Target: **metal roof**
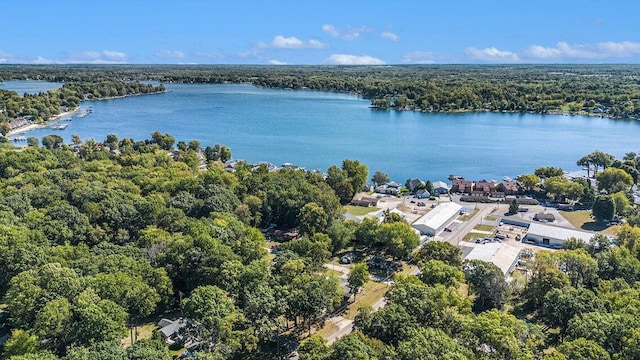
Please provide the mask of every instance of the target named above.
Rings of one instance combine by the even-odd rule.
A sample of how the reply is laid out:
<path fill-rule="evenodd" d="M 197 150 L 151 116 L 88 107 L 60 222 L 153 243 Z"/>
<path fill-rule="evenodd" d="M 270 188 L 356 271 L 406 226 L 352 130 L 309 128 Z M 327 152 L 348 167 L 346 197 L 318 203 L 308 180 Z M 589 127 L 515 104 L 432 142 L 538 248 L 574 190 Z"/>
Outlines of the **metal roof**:
<path fill-rule="evenodd" d="M 439 205 L 417 220 L 411 225 L 418 226 L 422 225 L 434 230 L 438 229 L 453 217 L 458 214 L 462 206 L 456 203 L 452 202 L 447 202 Z"/>
<path fill-rule="evenodd" d="M 528 234 L 541 237 L 553 239 L 566 240 L 570 238 L 577 238 L 587 242 L 596 234 L 588 232 L 573 229 L 560 227 L 556 226 L 547 225 L 534 222 L 530 224 L 528 230 Z"/>

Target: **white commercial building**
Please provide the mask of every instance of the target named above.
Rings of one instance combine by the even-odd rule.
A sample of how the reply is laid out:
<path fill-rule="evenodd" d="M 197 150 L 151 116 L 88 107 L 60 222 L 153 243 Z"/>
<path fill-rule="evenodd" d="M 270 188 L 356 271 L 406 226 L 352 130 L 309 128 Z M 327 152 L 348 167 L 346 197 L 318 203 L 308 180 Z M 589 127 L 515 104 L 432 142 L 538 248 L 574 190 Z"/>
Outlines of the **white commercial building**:
<path fill-rule="evenodd" d="M 514 267 L 519 257 L 520 249 L 505 243 L 499 243 L 495 243 L 477 244 L 469 254 L 465 258 L 465 260 L 470 260 L 475 259 L 493 263 L 502 270 L 503 274 L 507 275 Z"/>
<path fill-rule="evenodd" d="M 535 222 L 530 224 L 526 237 L 526 240 L 533 242 L 539 245 L 554 247 L 562 247 L 565 241 L 570 238 L 576 238 L 584 241 L 588 243 L 589 241 L 595 234 L 593 233 L 555 226 L 536 223 Z"/>
<path fill-rule="evenodd" d="M 447 202 L 439 205 L 417 220 L 412 225 L 415 229 L 426 235 L 434 236 L 441 231 L 458 216 L 462 206 L 453 202 Z"/>

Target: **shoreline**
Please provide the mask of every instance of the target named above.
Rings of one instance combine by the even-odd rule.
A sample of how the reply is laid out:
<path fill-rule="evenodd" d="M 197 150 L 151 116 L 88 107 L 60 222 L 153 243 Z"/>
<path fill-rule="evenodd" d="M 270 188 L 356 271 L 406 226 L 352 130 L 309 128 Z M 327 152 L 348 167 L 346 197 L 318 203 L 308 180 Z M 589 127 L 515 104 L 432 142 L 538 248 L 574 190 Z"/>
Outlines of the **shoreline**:
<path fill-rule="evenodd" d="M 67 116 L 72 115 L 80 111 L 80 107 L 75 108 L 75 109 L 52 116 L 48 120 L 43 123 L 37 124 L 32 124 L 16 129 L 10 131 L 4 136 L 9 137 L 26 133 L 35 130 L 45 128 L 50 125 L 54 123 L 59 122 L 63 117 Z M 105 100 L 120 99 L 124 98 L 144 95 L 148 95 L 161 94 L 169 92 L 169 90 L 166 90 L 158 92 L 133 94 L 118 96 L 82 100 L 81 102 L 100 101 Z"/>
<path fill-rule="evenodd" d="M 80 108 L 78 108 L 52 116 L 46 122 L 38 124 L 32 124 L 12 130 L 8 132 L 5 136 L 8 137 L 26 133 L 35 130 L 45 128 L 50 125 L 54 123 L 59 122 L 63 117 L 75 114 L 75 113 L 79 112 Z"/>
<path fill-rule="evenodd" d="M 149 95 L 162 94 L 170 92 L 169 90 L 165 90 L 163 91 L 154 92 L 148 93 L 140 93 L 123 95 L 99 98 L 85 99 L 80 102 L 91 101 L 101 101 L 106 100 L 119 99 L 138 96 Z"/>

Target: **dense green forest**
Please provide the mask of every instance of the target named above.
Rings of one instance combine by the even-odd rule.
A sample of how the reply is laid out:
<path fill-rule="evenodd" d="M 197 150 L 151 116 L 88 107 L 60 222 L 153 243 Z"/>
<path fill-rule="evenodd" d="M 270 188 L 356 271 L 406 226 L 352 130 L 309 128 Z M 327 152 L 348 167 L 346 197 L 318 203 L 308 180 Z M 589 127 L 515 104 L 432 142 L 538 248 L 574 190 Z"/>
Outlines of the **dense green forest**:
<path fill-rule="evenodd" d="M 640 67 L 636 65 L 414 65 L 374 66 L 283 66 L 127 65 L 62 65 L 50 66 L 1 65 L 0 77 L 7 79 L 35 79 L 71 82 L 94 82 L 98 80 L 138 81 L 153 80 L 163 83 L 174 82 L 197 83 L 249 83 L 259 86 L 292 89 L 306 89 L 354 93 L 371 100 L 372 107 L 383 109 L 414 110 L 440 112 L 481 111 L 508 111 L 541 113 L 590 114 L 615 118 L 636 119 L 640 116 Z"/>
<path fill-rule="evenodd" d="M 163 92 L 165 89 L 163 85 L 156 86 L 135 81 L 126 81 L 103 78 L 105 79 L 73 82 L 65 82 L 61 88 L 36 94 L 18 94 L 14 91 L 0 90 L 0 132 L 6 134 L 10 129 L 9 124 L 13 119 L 26 118 L 35 123 L 42 123 L 66 110 L 72 110 L 79 106 L 80 101 Z"/>
<path fill-rule="evenodd" d="M 269 173 L 268 168 L 240 162 L 231 173 L 220 162 L 231 155 L 225 146 L 202 149 L 197 141 L 175 144 L 172 136 L 155 132 L 149 140 L 120 139 L 110 134 L 104 142 L 76 139 L 74 146 L 53 142 L 20 150 L 5 145 L 0 147 L 0 282 L 2 332 L 10 335 L 1 353 L 8 359 L 171 359 L 182 346 L 192 346 L 199 359 L 283 359 L 299 346 L 300 359 L 640 359 L 640 228 L 628 223 L 620 227 L 616 247 L 604 236 L 596 236 L 589 244 L 570 240 L 565 251 L 539 251 L 534 258 L 523 256 L 530 271 L 526 284 L 506 281 L 501 269 L 490 263 L 475 260 L 462 262 L 460 248 L 443 242 L 429 242 L 414 254 L 419 238 L 399 216 L 387 215 L 382 223 L 370 218 L 359 223 L 343 220 L 341 207 L 370 176 L 366 165 L 348 159 L 330 168 L 327 176 L 288 168 Z M 364 307 L 355 318 L 355 331 L 328 347 L 320 335 L 306 336 L 348 300 L 338 278 L 321 270 L 330 257 L 356 245 L 368 256 L 414 261 L 421 269 L 419 276 L 398 274 L 386 295 L 386 306 L 376 312 Z M 635 153 L 626 154 L 624 162 L 597 151 L 583 158 L 590 164 L 607 168 L 597 173 L 603 192 L 625 194 L 633 180 L 622 166 L 635 167 L 639 160 Z M 536 188 L 555 198 L 593 199 L 596 195 L 557 176 L 560 169 L 545 167 L 528 176 L 532 190 Z M 170 347 L 158 335 L 138 337 L 138 327 L 161 318 L 185 319 L 181 341 Z M 280 244 L 272 254 L 260 228 L 275 230 L 299 229 L 300 237 Z M 369 270 L 364 262 L 354 267 L 347 282 L 355 294 L 367 279 Z M 626 215 L 633 213 L 628 201 L 611 199 L 612 209 Z"/>

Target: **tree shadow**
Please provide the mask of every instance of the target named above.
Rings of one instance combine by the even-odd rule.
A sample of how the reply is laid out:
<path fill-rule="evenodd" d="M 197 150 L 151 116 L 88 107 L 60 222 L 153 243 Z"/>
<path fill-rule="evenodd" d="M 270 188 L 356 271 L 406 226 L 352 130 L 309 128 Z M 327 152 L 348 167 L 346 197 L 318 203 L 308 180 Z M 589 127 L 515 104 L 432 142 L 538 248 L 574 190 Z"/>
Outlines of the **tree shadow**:
<path fill-rule="evenodd" d="M 586 222 L 580 227 L 584 230 L 591 231 L 602 231 L 608 228 L 609 227 L 605 222 L 597 221 L 590 221 L 592 222 Z"/>

